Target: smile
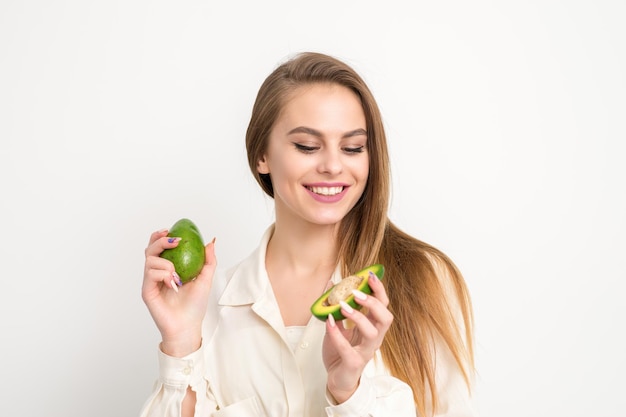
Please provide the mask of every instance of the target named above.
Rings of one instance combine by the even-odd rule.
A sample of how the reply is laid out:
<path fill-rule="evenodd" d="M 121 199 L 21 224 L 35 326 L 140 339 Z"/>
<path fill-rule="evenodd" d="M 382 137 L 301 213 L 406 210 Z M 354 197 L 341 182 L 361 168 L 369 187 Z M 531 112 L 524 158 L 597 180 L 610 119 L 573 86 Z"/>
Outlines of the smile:
<path fill-rule="evenodd" d="M 312 192 L 319 195 L 329 196 L 333 196 L 339 194 L 343 191 L 344 187 L 342 186 L 327 187 L 313 186 L 309 186 L 308 189 Z"/>

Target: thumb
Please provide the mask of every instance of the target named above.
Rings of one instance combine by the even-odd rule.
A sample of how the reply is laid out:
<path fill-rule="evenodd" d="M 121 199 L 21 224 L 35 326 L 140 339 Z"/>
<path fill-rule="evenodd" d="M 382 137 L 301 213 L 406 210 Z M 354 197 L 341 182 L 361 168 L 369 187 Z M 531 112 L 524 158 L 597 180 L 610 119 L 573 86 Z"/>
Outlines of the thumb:
<path fill-rule="evenodd" d="M 195 281 L 201 285 L 205 285 L 210 287 L 215 270 L 217 266 L 217 260 L 215 254 L 215 243 L 216 239 L 215 238 L 205 246 L 205 262 L 203 267 L 200 273 Z"/>
<path fill-rule="evenodd" d="M 215 246 L 216 238 L 214 237 L 212 241 L 205 246 L 205 265 L 208 265 L 214 269 L 216 268 L 217 264 L 217 260 L 215 254 Z"/>

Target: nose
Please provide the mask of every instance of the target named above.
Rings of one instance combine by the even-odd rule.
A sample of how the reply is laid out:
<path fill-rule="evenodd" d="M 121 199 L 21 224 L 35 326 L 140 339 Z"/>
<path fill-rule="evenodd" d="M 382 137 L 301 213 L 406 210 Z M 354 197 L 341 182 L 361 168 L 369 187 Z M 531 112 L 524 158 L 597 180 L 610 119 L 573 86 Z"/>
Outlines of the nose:
<path fill-rule="evenodd" d="M 320 160 L 318 166 L 318 172 L 333 175 L 337 175 L 341 173 L 343 168 L 340 151 L 330 149 L 326 149 L 325 151 L 320 153 Z"/>

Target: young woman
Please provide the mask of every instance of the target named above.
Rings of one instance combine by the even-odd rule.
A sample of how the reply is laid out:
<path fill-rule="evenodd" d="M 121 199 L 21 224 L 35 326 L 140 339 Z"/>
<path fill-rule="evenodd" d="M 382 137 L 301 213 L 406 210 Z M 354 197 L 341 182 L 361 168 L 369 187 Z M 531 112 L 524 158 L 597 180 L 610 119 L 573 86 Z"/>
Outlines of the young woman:
<path fill-rule="evenodd" d="M 390 183 L 388 153 L 381 115 L 369 88 L 352 68 L 335 58 L 317 53 L 303 53 L 277 67 L 260 87 L 245 139 L 250 167 L 261 188 L 275 200 L 275 222 L 268 228 L 255 252 L 230 270 L 217 272 L 213 241 L 206 246 L 206 264 L 197 278 L 181 287 L 172 263 L 158 256 L 165 249 L 175 247 L 179 242 L 167 238 L 167 229 L 153 233 L 147 246 L 142 296 L 163 338 L 158 351 L 160 376 L 141 416 L 286 416 L 473 416 L 470 391 L 473 373 L 472 312 L 468 291 L 460 272 L 445 254 L 399 230 L 388 218 Z M 365 308 L 360 311 L 343 304 L 344 322 L 337 322 L 330 316 L 325 322 L 311 316 L 310 307 L 323 292 L 344 277 L 375 263 L 385 265 L 384 280 L 370 276 L 371 296 L 356 291 L 355 300 Z"/>

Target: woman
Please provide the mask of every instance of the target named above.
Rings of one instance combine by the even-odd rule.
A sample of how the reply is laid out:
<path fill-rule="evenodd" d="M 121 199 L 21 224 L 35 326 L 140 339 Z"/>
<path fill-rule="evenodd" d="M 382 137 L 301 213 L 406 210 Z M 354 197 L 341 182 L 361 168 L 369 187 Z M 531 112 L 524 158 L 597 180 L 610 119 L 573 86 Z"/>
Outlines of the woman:
<path fill-rule="evenodd" d="M 469 393 L 473 370 L 471 303 L 464 280 L 454 264 L 442 252 L 400 231 L 387 216 L 390 190 L 388 153 L 381 115 L 370 90 L 352 68 L 335 58 L 317 53 L 303 53 L 279 66 L 264 82 L 258 93 L 247 132 L 246 143 L 250 168 L 263 190 L 275 200 L 275 223 L 269 227 L 256 251 L 230 270 L 217 273 L 213 241 L 206 246 L 206 264 L 197 279 L 178 288 L 179 280 L 171 263 L 157 256 L 165 249 L 175 247 L 179 242 L 167 238 L 167 229 L 152 234 L 147 250 L 142 296 L 162 336 L 159 353 L 160 375 L 153 393 L 144 406 L 142 416 L 356 416 L 473 415 Z M 377 262 L 385 266 L 385 280 L 370 277 L 371 296 L 355 291 L 361 311 L 341 305 L 346 321 L 338 324 L 331 316 L 324 322 L 311 316 L 310 305 L 328 288 L 353 272 Z"/>

